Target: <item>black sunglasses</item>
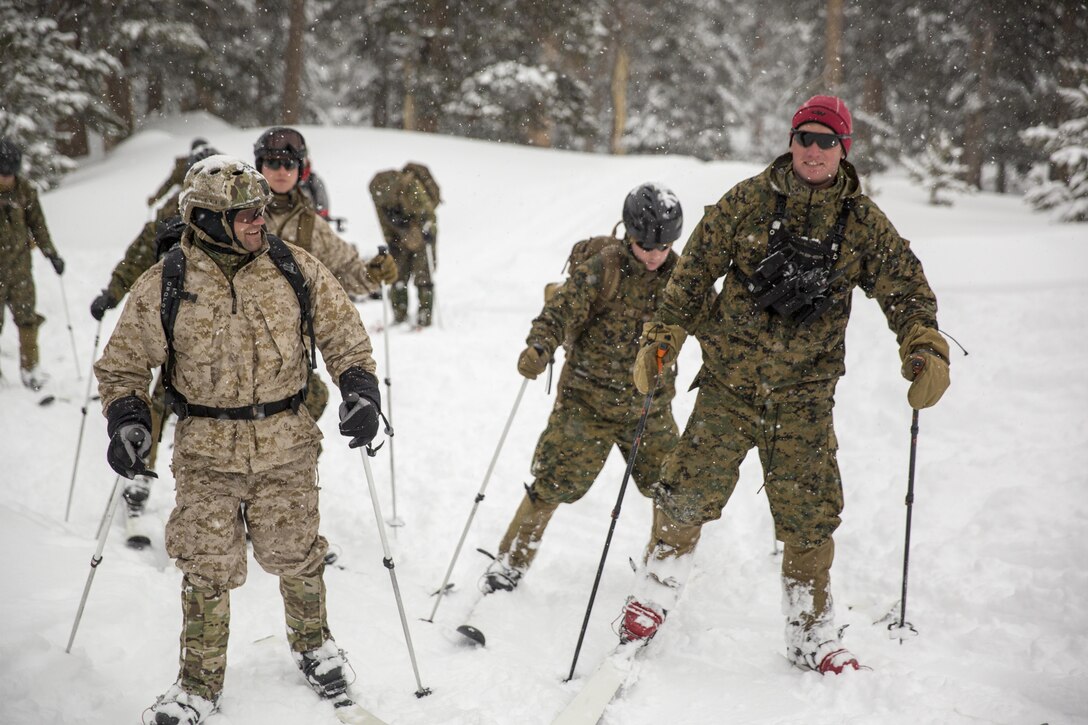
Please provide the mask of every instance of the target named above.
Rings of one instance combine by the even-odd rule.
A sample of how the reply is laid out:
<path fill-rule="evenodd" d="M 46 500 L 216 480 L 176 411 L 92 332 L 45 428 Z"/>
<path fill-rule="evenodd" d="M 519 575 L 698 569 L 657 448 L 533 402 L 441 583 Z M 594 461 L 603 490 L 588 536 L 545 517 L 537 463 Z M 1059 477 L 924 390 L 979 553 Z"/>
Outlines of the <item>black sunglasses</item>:
<path fill-rule="evenodd" d="M 271 169 L 276 170 L 282 168 L 289 171 L 299 167 L 299 162 L 294 159 L 283 159 L 272 158 L 263 160 L 263 165 Z"/>
<path fill-rule="evenodd" d="M 817 144 L 819 148 L 826 150 L 834 148 L 840 145 L 842 139 L 847 137 L 831 133 L 823 133 L 808 131 L 799 131 L 795 129 L 791 131 L 791 142 L 795 137 L 802 147 L 810 147 L 813 143 Z"/>

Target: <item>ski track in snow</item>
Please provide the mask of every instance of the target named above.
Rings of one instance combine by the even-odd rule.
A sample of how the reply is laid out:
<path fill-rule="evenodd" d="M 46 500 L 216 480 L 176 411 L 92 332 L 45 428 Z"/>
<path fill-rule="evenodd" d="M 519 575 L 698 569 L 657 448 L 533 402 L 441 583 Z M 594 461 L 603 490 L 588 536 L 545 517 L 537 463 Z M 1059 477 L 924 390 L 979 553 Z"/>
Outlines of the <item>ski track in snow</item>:
<path fill-rule="evenodd" d="M 827 679 L 792 668 L 784 658 L 777 567 L 757 457 L 750 455 L 722 520 L 706 527 L 691 582 L 632 683 L 601 720 L 608 725 L 664 723 L 940 723 L 1029 725 L 1088 722 L 1088 576 L 1084 567 L 1088 472 L 1088 225 L 1058 225 L 1011 197 L 981 194 L 958 198 L 951 209 L 925 206 L 925 193 L 895 174 L 877 177 L 878 202 L 917 251 L 939 296 L 941 324 L 971 352 L 966 358 L 953 346 L 952 388 L 937 407 L 921 412 L 907 618 L 920 633 L 900 646 L 879 623 L 900 597 L 910 418 L 894 340 L 876 304 L 857 292 L 848 338 L 847 374 L 838 387 L 836 421 L 846 500 L 832 587 L 847 645 L 873 670 Z M 474 548 L 493 550 L 529 481 L 529 459 L 552 402 L 541 379 L 529 385 L 452 577 L 457 586 L 430 625 L 431 593 L 440 584 L 521 383 L 514 366 L 546 282 L 556 280 L 573 241 L 612 230 L 627 191 L 645 180 L 674 189 L 686 210 L 685 233 L 732 184 L 761 170 L 756 165 L 665 157 L 614 157 L 542 150 L 394 131 L 305 127 L 316 169 L 328 182 L 334 214 L 348 217 L 347 236 L 369 257 L 381 238 L 365 186 L 375 171 L 416 159 L 429 164 L 442 186 L 437 291 L 442 325 L 417 334 L 391 328 L 391 370 L 384 370 L 385 335 L 373 334 L 380 375 L 393 378 L 398 514 L 407 524 L 388 533 L 423 682 L 434 694 L 419 700 L 359 458 L 336 433 L 336 393 L 320 424 L 326 436 L 320 467 L 324 532 L 341 558 L 327 573 L 329 624 L 356 669 L 359 702 L 392 725 L 549 723 L 614 643 L 613 628 L 649 529 L 650 507 L 629 487 L 573 683 L 565 682 L 624 466 L 616 453 L 586 498 L 557 511 L 533 569 L 516 592 L 485 599 L 474 618 L 489 640 L 486 649 L 465 646 L 453 635 L 487 562 Z M 96 403 L 89 404 L 70 521 L 63 521 L 96 327 L 86 309 L 147 217 L 143 201 L 197 134 L 246 160 L 259 129 L 235 129 L 199 113 L 151 127 L 71 175 L 42 201 L 56 245 L 69 266 L 64 281 L 82 379 L 77 379 L 57 277 L 35 252 L 43 365 L 54 378 L 48 390 L 34 395 L 18 385 L 17 338 L 10 320 L 0 336 L 0 537 L 5 595 L 0 600 L 0 722 L 11 725 L 132 723 L 176 675 L 180 574 L 163 552 L 162 529 L 173 501 L 168 427 L 150 503 L 153 549 L 139 553 L 124 547 L 121 516 L 116 517 L 71 654 L 64 652 L 114 475 L 105 463 L 105 422 Z M 288 654 L 276 581 L 251 561 L 249 582 L 232 593 L 232 632 L 222 709 L 208 725 L 290 725 L 336 721 L 302 682 Z M 387 448 L 371 461 L 384 515 L 392 516 Z M 681 383 L 699 369 L 698 345 L 688 344 L 681 357 Z M 695 398 L 682 391 L 673 408 L 682 426 Z M 358 305 L 368 325 L 382 319 L 378 302 Z M 110 312 L 101 328 L 103 345 L 118 313 Z M 46 391 L 59 399 L 47 408 L 36 404 Z"/>

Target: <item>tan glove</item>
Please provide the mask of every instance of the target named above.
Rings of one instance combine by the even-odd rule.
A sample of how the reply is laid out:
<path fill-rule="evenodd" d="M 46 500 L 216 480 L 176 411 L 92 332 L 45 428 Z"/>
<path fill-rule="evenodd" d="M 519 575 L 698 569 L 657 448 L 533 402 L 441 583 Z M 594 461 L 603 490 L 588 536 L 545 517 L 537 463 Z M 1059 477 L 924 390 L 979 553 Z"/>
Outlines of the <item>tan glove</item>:
<path fill-rule="evenodd" d="M 636 387 L 642 394 L 648 394 L 658 373 L 658 350 L 664 345 L 664 354 L 661 360 L 662 369 L 675 363 L 687 335 L 681 326 L 650 322 L 645 324 L 640 341 L 640 348 L 633 367 L 633 376 Z"/>
<path fill-rule="evenodd" d="M 520 354 L 517 365 L 518 371 L 522 376 L 531 380 L 535 380 L 546 368 L 550 358 L 546 350 L 538 342 L 530 345 Z"/>
<path fill-rule="evenodd" d="M 366 263 L 367 276 L 375 283 L 393 284 L 399 276 L 399 271 L 396 263 L 393 257 L 388 254 L 379 254 Z"/>
<path fill-rule="evenodd" d="M 900 346 L 900 354 L 902 362 L 901 372 L 904 378 L 912 382 L 908 392 L 908 401 L 913 409 L 919 410 L 933 406 L 939 401 L 950 384 L 949 358 L 949 345 L 937 330 L 916 323 L 904 338 Z"/>

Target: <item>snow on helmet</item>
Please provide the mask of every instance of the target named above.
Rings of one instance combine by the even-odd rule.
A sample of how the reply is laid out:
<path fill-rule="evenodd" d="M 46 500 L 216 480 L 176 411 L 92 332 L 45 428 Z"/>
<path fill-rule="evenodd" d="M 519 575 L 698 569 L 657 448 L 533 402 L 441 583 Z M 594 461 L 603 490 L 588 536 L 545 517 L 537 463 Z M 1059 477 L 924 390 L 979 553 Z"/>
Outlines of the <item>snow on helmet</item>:
<path fill-rule="evenodd" d="M 655 183 L 649 182 L 640 185 L 628 193 L 624 203 L 622 217 L 627 233 L 637 245 L 646 250 L 664 249 L 678 239 L 682 231 L 683 217 L 681 205 L 676 195 L 670 189 Z"/>
<path fill-rule="evenodd" d="M 194 164 L 186 174 L 179 200 L 182 218 L 187 223 L 192 223 L 193 209 L 201 208 L 216 212 L 263 207 L 271 200 L 271 190 L 265 177 L 253 167 L 238 158 L 225 155 L 213 155 Z"/>
<path fill-rule="evenodd" d="M 11 176 L 17 174 L 21 167 L 22 153 L 20 149 L 14 142 L 7 138 L 2 138 L 0 141 L 0 175 Z"/>

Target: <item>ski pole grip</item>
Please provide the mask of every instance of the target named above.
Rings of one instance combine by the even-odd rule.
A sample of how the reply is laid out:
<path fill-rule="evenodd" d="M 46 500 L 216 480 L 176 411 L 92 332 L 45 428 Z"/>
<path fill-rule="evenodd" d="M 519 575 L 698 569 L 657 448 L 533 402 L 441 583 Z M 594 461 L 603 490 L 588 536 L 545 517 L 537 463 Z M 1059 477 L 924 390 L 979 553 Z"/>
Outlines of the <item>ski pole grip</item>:
<path fill-rule="evenodd" d="M 388 253 L 388 249 L 386 245 L 379 245 L 378 248 L 378 255 L 380 256 L 384 256 Z"/>
<path fill-rule="evenodd" d="M 665 343 L 660 343 L 658 347 L 656 354 L 657 371 L 658 375 L 662 374 L 664 365 L 663 362 L 665 356 L 668 350 L 668 345 Z"/>
<path fill-rule="evenodd" d="M 926 363 L 925 357 L 920 354 L 913 354 L 910 359 L 910 363 L 913 374 L 916 377 L 924 370 Z"/>

